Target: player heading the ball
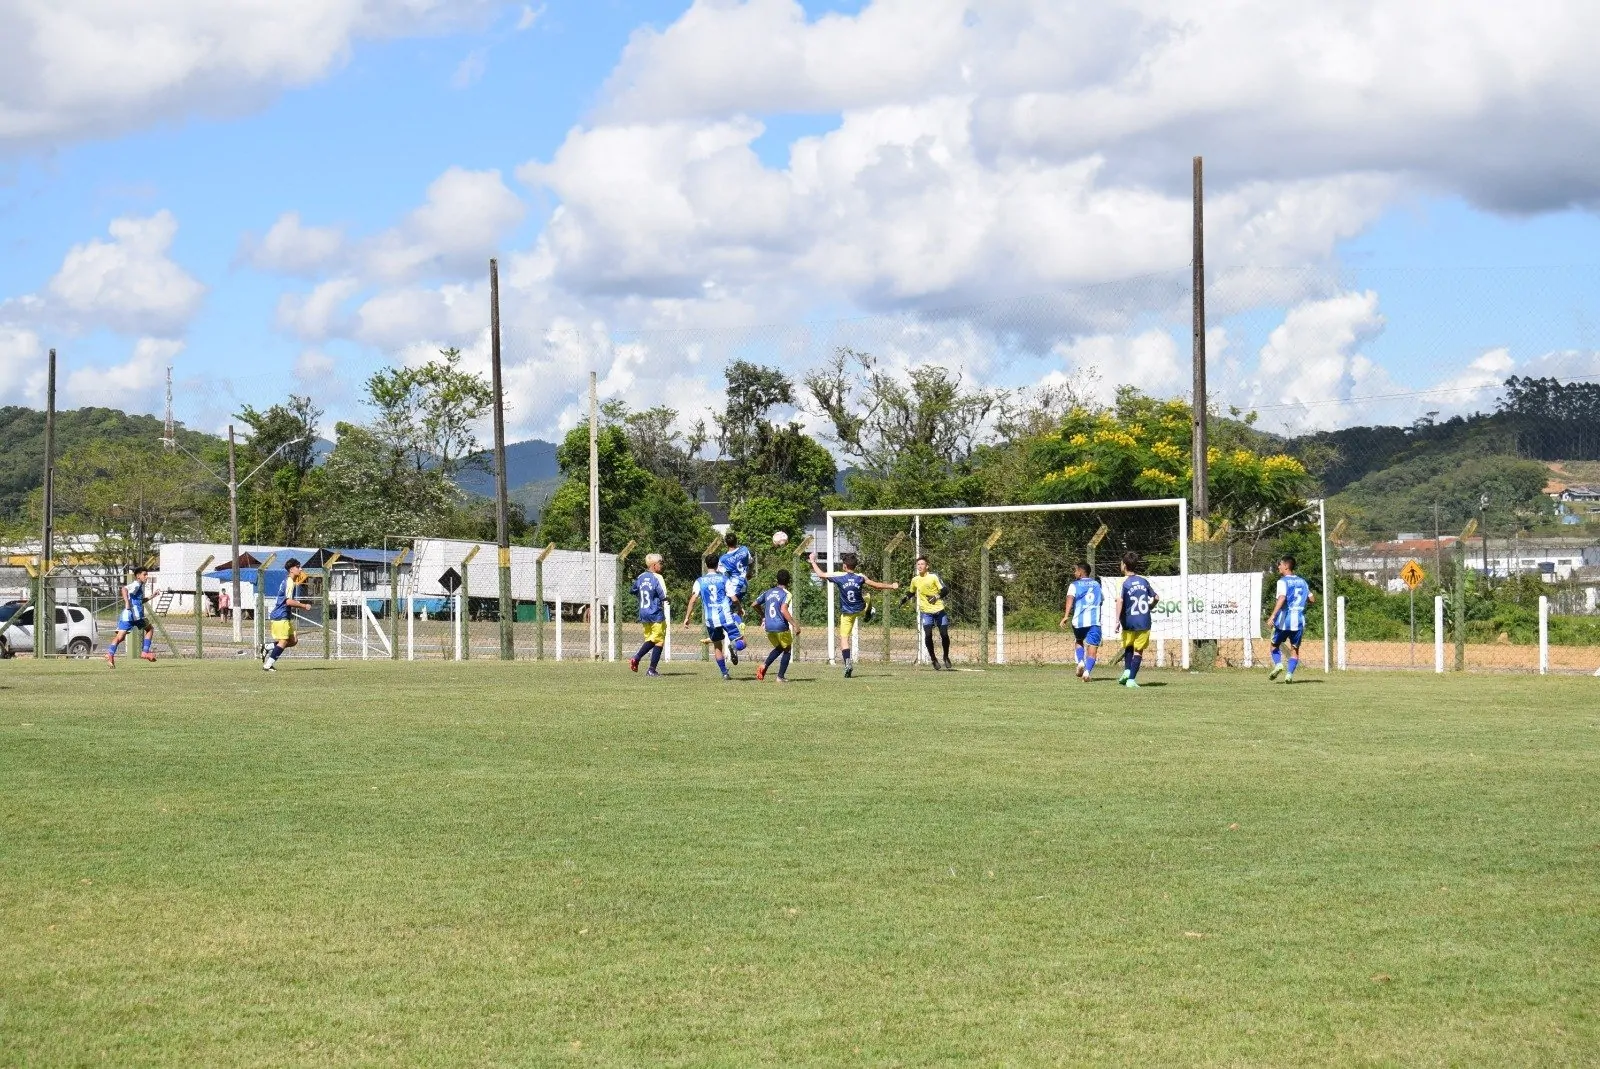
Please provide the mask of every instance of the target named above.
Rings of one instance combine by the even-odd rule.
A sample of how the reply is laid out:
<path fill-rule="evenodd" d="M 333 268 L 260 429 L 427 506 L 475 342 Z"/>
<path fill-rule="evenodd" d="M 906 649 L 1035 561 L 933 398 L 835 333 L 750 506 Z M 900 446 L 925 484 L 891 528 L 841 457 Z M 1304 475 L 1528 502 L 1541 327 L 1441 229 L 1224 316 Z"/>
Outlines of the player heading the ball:
<path fill-rule="evenodd" d="M 703 559 L 705 571 L 695 584 L 687 605 L 683 628 L 690 629 L 694 609 L 697 603 L 702 606 L 704 624 L 713 655 L 723 680 L 730 679 L 729 672 L 722 645 L 725 640 L 733 643 L 730 652 L 742 650 L 745 645 L 733 616 L 731 599 L 728 592 L 728 578 L 718 570 L 719 559 L 717 553 L 707 553 Z"/>

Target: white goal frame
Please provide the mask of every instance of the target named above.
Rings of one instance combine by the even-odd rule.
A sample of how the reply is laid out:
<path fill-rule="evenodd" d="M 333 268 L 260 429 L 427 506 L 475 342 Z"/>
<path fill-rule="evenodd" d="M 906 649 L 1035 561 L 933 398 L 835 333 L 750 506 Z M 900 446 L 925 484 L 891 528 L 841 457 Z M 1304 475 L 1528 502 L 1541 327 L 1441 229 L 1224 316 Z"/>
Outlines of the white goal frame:
<path fill-rule="evenodd" d="M 1189 504 L 1186 498 L 1157 499 L 1051 504 L 934 508 L 831 510 L 826 513 L 826 539 L 829 569 L 837 568 L 836 520 L 856 518 L 912 518 L 917 531 L 915 552 L 920 553 L 920 517 L 941 517 L 1073 512 L 1128 509 L 1173 508 L 1176 512 L 1178 524 L 1181 615 L 1182 624 L 1181 669 L 1191 668 L 1191 611 L 1189 591 Z M 827 624 L 828 664 L 835 663 L 837 643 L 835 585 L 827 582 Z"/>

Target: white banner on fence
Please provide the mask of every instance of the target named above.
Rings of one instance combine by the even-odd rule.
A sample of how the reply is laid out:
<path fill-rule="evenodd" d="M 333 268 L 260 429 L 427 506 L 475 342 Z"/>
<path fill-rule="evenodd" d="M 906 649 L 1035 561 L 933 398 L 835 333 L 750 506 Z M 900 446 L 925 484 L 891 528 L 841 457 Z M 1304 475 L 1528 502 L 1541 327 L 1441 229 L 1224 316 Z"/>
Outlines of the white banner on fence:
<path fill-rule="evenodd" d="M 1261 638 L 1264 608 L 1261 601 L 1263 577 L 1260 573 L 1223 573 L 1219 574 L 1191 574 L 1189 578 L 1190 610 L 1190 636 L 1195 639 L 1224 639 Z M 1179 576 L 1148 576 L 1148 580 L 1159 599 L 1153 615 L 1152 637 L 1181 640 L 1183 631 L 1180 592 L 1181 583 Z M 1119 595 L 1123 578 L 1102 578 L 1107 623 Z"/>

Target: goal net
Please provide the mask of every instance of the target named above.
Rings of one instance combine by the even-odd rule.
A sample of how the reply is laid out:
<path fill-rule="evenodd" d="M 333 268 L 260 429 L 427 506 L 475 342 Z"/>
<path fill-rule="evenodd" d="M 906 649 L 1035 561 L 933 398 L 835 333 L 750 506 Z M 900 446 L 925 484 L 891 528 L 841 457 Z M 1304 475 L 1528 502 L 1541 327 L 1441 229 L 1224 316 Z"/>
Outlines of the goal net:
<path fill-rule="evenodd" d="M 1058 626 L 1076 564 L 1083 562 L 1107 592 L 1103 660 L 1115 654 L 1110 607 L 1121 581 L 1120 563 L 1125 552 L 1135 553 L 1159 598 L 1153 616 L 1151 655 L 1162 665 L 1189 668 L 1191 638 L 1202 637 L 1191 584 L 1186 499 L 1166 499 L 966 508 L 847 510 L 829 511 L 822 549 L 829 570 L 837 570 L 843 553 L 855 553 L 860 571 L 873 580 L 901 584 L 901 591 L 876 591 L 868 618 L 857 623 L 852 642 L 855 657 L 864 661 L 926 661 L 915 598 L 902 598 L 921 556 L 944 582 L 950 623 L 950 659 L 959 665 L 1073 662 L 1073 631 Z M 830 664 L 837 657 L 841 625 L 835 587 L 827 585 L 827 631 Z M 934 646 L 943 654 L 939 635 Z"/>

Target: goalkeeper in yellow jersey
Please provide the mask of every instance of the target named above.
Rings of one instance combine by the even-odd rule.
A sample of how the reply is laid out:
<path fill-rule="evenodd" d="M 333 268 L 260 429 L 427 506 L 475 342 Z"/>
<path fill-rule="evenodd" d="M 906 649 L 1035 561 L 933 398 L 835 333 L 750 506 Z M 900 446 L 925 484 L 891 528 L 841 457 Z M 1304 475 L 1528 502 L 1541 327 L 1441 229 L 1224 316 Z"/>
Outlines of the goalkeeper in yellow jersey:
<path fill-rule="evenodd" d="M 930 570 L 928 558 L 920 555 L 915 562 L 916 574 L 908 585 L 908 590 L 901 600 L 902 605 L 914 595 L 916 599 L 924 641 L 931 663 L 935 670 L 940 669 L 940 660 L 934 645 L 934 629 L 938 629 L 942 644 L 943 666 L 945 670 L 952 670 L 950 658 L 949 616 L 944 600 L 948 594 L 948 588 L 937 574 Z"/>

